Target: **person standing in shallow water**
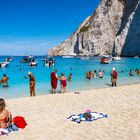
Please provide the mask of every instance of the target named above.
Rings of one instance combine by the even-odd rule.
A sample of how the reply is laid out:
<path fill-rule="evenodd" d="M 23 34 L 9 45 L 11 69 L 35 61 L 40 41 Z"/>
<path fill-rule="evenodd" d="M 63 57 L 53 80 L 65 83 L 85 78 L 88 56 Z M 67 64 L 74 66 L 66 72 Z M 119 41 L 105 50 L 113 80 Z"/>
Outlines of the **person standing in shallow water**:
<path fill-rule="evenodd" d="M 55 69 L 51 74 L 51 84 L 52 90 L 52 94 L 56 93 L 57 84 L 58 78 L 57 74 L 57 70 Z"/>
<path fill-rule="evenodd" d="M 112 87 L 117 85 L 117 80 L 118 74 L 114 67 L 113 68 L 111 73 L 111 77 Z"/>
<path fill-rule="evenodd" d="M 62 72 L 60 79 L 61 85 L 60 83 L 61 87 L 61 93 L 65 93 L 66 91 L 66 84 L 67 86 L 65 74 Z"/>
<path fill-rule="evenodd" d="M 30 72 L 28 72 L 29 80 L 30 94 L 31 97 L 35 96 L 35 79 L 32 73 Z"/>
<path fill-rule="evenodd" d="M 1 82 L 3 87 L 8 87 L 8 80 L 9 78 L 5 75 L 7 74 L 3 74 L 3 76 L 1 80 L 0 79 L 0 84 Z"/>

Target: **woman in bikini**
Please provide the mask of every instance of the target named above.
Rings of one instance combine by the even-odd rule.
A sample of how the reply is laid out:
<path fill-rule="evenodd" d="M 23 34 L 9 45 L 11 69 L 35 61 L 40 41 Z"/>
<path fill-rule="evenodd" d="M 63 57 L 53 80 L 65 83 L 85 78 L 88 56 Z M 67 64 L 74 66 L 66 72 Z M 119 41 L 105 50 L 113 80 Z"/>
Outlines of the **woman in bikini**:
<path fill-rule="evenodd" d="M 66 78 L 63 72 L 62 73 L 60 78 L 61 86 L 61 93 L 65 93 L 66 91 L 66 87 L 67 83 L 66 82 Z"/>
<path fill-rule="evenodd" d="M 5 128 L 12 122 L 12 118 L 11 113 L 7 110 L 5 108 L 6 105 L 4 99 L 0 98 L 0 128 Z"/>

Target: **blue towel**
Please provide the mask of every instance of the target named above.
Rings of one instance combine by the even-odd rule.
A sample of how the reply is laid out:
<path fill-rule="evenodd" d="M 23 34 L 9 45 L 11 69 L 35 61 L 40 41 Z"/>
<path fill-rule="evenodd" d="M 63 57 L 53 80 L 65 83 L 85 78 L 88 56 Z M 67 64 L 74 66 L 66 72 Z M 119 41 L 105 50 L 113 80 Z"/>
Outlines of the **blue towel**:
<path fill-rule="evenodd" d="M 8 131 L 8 133 L 15 131 L 18 131 L 18 127 L 17 127 L 13 124 L 9 124 L 6 128 Z"/>
<path fill-rule="evenodd" d="M 78 123 L 80 123 L 82 121 L 88 121 L 89 122 L 94 121 L 98 119 L 107 118 L 107 114 L 100 113 L 96 112 L 89 112 L 89 113 L 91 116 L 91 118 L 87 119 L 84 117 L 84 113 L 76 115 L 72 115 L 67 118 L 68 119 L 72 121 L 74 121 Z"/>

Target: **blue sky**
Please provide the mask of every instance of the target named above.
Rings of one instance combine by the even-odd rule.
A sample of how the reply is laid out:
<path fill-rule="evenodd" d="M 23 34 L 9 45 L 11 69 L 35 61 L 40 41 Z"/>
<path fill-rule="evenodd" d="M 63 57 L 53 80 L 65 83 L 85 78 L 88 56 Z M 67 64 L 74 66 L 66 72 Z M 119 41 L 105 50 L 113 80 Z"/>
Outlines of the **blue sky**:
<path fill-rule="evenodd" d="M 23 55 L 34 54 L 32 55 L 46 54 L 48 49 L 49 48 L 59 44 L 63 41 L 70 35 L 72 34 L 79 25 L 87 16 L 91 15 L 97 6 L 100 0 L 0 0 L 0 55 L 8 55 L 6 54 L 15 55 Z"/>

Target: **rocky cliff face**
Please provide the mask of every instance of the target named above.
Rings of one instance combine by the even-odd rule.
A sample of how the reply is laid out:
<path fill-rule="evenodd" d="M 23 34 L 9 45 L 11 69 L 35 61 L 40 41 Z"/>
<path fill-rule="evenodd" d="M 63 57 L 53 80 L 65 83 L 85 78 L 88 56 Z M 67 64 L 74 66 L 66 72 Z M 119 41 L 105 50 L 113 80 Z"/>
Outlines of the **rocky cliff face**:
<path fill-rule="evenodd" d="M 74 33 L 66 40 L 59 45 L 49 50 L 48 55 L 75 55 L 73 54 L 80 55 L 97 55 L 111 53 L 109 54 L 118 55 L 129 56 L 140 55 L 140 50 L 139 48 L 139 53 L 135 53 L 133 52 L 137 52 L 138 46 L 140 49 L 140 41 L 137 36 L 140 36 L 140 4 L 139 6 L 140 0 L 102 0 L 94 13 L 84 21 Z M 131 42 L 131 38 L 133 38 L 133 43 Z M 137 45 L 133 46 L 133 44 L 134 43 Z M 135 33 L 135 36 L 131 35 Z"/>

